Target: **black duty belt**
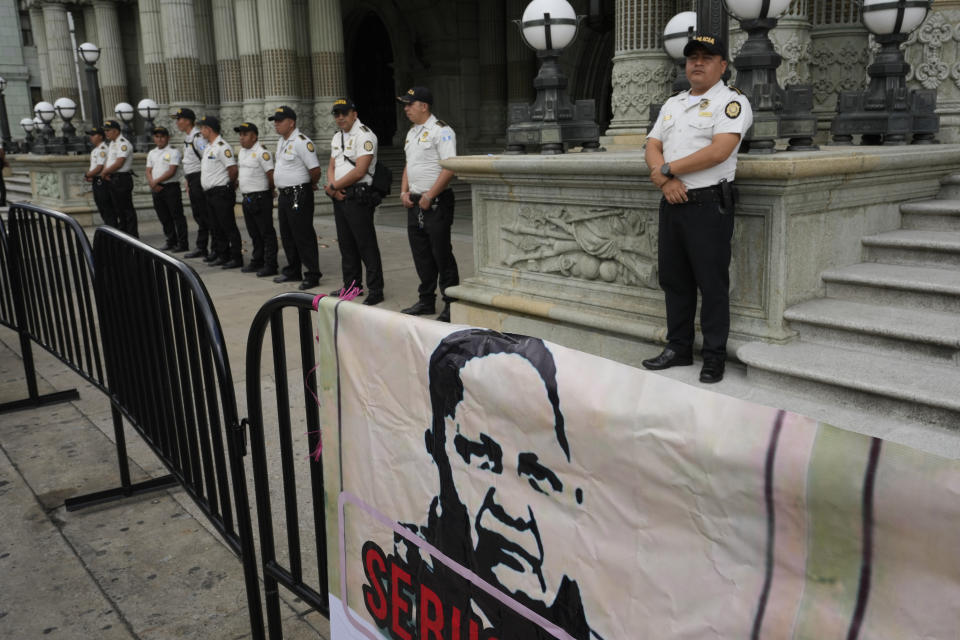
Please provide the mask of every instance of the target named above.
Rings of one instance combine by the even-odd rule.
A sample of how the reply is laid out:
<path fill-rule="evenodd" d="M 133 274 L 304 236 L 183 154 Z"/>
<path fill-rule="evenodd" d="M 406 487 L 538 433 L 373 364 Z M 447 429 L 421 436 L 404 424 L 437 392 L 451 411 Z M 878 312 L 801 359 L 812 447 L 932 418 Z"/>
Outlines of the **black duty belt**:
<path fill-rule="evenodd" d="M 231 187 L 228 185 L 222 185 L 216 186 L 205 190 L 205 193 L 211 193 L 231 190 Z"/>
<path fill-rule="evenodd" d="M 178 187 L 178 183 L 172 182 L 167 182 L 165 183 L 161 183 L 157 186 L 163 187 L 161 188 Z"/>
<path fill-rule="evenodd" d="M 302 183 L 302 184 L 286 187 L 279 188 L 278 191 L 281 194 L 285 195 L 298 194 L 302 190 L 311 189 L 311 183 Z"/>
<path fill-rule="evenodd" d="M 686 190 L 686 195 L 689 202 L 708 203 L 713 203 L 722 201 L 722 192 L 719 184 L 706 187 Z"/>
<path fill-rule="evenodd" d="M 262 191 L 243 193 L 243 197 L 251 199 L 258 199 L 267 196 L 272 196 L 272 192 L 269 190 L 264 190 Z"/>

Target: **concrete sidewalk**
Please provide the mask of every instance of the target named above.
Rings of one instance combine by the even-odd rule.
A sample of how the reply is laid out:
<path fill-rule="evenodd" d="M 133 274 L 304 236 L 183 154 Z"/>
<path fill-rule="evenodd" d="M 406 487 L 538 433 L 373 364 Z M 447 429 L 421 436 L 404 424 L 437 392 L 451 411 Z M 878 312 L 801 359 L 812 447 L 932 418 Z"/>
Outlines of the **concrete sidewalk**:
<path fill-rule="evenodd" d="M 0 415 L 0 510 L 5 524 L 0 529 L 0 637 L 20 640 L 46 637 L 71 639 L 210 639 L 251 637 L 241 565 L 181 489 L 172 490 L 67 513 L 62 505 L 66 498 L 119 485 L 110 406 L 101 392 L 86 383 L 49 354 L 33 346 L 42 393 L 77 387 L 80 401 Z M 297 289 L 233 270 L 226 271 L 190 260 L 213 298 L 225 334 L 241 417 L 245 415 L 244 362 L 247 334 L 256 311 L 274 294 Z M 385 271 L 385 309 L 398 310 L 416 301 L 418 281 L 412 264 L 403 215 L 378 215 L 378 234 Z M 16 333 L 0 328 L 0 403 L 26 397 L 25 377 Z M 329 638 L 328 621 L 282 589 L 285 638 Z M 321 286 L 309 293 L 326 293 L 341 285 L 340 260 L 332 217 L 316 220 L 320 246 Z M 126 436 L 133 482 L 165 474 L 164 467 L 128 426 Z M 454 248 L 463 278 L 473 274 L 471 220 L 461 213 L 454 226 Z M 156 247 L 164 238 L 149 212 L 140 212 L 141 238 Z M 264 385 L 272 384 L 272 362 L 265 362 L 265 368 Z M 296 358 L 290 356 L 291 376 L 295 374 Z"/>

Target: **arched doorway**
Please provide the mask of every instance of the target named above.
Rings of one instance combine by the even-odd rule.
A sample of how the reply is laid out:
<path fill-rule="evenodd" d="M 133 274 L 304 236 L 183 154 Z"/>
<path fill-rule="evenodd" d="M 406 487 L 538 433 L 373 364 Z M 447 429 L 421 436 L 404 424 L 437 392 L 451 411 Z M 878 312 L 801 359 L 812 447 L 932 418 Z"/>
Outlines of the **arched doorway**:
<path fill-rule="evenodd" d="M 352 34 L 347 61 L 347 81 L 349 94 L 356 103 L 361 120 L 377 134 L 380 146 L 390 146 L 397 129 L 397 117 L 393 53 L 390 35 L 382 21 L 376 13 L 368 12 L 358 23 Z"/>

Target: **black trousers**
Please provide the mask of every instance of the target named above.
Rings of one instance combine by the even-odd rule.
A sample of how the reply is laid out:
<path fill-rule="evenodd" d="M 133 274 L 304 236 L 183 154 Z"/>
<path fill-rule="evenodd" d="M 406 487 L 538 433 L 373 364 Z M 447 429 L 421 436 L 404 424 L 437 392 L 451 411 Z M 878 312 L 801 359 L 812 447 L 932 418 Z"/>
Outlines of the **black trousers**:
<path fill-rule="evenodd" d="M 116 216 L 113 212 L 113 207 L 110 195 L 108 183 L 104 181 L 98 176 L 93 179 L 92 188 L 94 201 L 98 211 L 106 224 L 110 226 L 117 227 Z"/>
<path fill-rule="evenodd" d="M 114 218 L 114 222 L 106 221 L 111 225 L 133 237 L 138 237 L 138 221 L 132 198 L 133 188 L 133 179 L 131 173 L 114 173 L 107 182 L 111 201 Z"/>
<path fill-rule="evenodd" d="M 662 199 L 659 212 L 659 282 L 665 294 L 669 346 L 681 354 L 692 354 L 698 288 L 701 295 L 701 327 L 703 335 L 702 356 L 707 357 L 725 358 L 729 324 L 729 269 L 734 218 L 732 210 L 721 214 L 719 202 L 691 202 L 673 205 Z"/>
<path fill-rule="evenodd" d="M 203 251 L 207 251 L 210 228 L 210 216 L 205 195 L 201 185 L 201 174 L 197 172 L 186 175 L 188 189 L 188 193 L 193 217 L 198 227 L 196 242 L 196 248 Z"/>
<path fill-rule="evenodd" d="M 358 287 L 362 286 L 362 265 L 366 267 L 367 276 L 366 285 L 368 291 L 382 293 L 384 286 L 382 263 L 374 226 L 374 217 L 375 205 L 363 204 L 354 196 L 341 201 L 333 200 L 334 213 L 341 259 L 344 286 L 349 286 L 352 282 Z"/>
<path fill-rule="evenodd" d="M 314 193 L 310 184 L 307 183 L 298 187 L 280 189 L 278 197 L 278 222 L 283 247 L 288 263 L 283 272 L 290 277 L 310 279 L 318 279 L 323 276 L 319 268 L 319 261 L 317 237 L 313 224 L 314 206 Z"/>
<path fill-rule="evenodd" d="M 230 260 L 242 260 L 241 245 L 241 238 L 236 222 L 234 209 L 235 205 L 235 192 L 230 186 L 220 186 L 205 191 L 208 207 L 211 214 L 211 219 L 215 221 L 219 233 L 213 236 L 213 248 L 217 255 Z"/>
<path fill-rule="evenodd" d="M 168 183 L 162 186 L 161 191 L 152 193 L 154 208 L 161 223 L 164 234 L 168 243 L 180 247 L 188 247 L 187 228 L 186 219 L 184 213 L 180 189 L 178 183 Z"/>
<path fill-rule="evenodd" d="M 446 303 L 452 300 L 445 293 L 446 289 L 459 284 L 458 267 L 452 251 L 451 236 L 455 199 L 452 189 L 448 189 L 437 196 L 430 210 L 422 211 L 417 204 L 408 210 L 408 238 L 420 284 L 418 290 L 420 301 L 430 304 L 435 303 L 437 283 Z M 419 194 L 411 194 L 411 198 L 416 203 L 419 199 Z"/>
<path fill-rule="evenodd" d="M 271 191 L 259 192 L 242 196 L 242 209 L 247 231 L 251 238 L 253 246 L 250 264 L 257 267 L 270 267 L 276 270 L 277 266 L 278 243 L 276 232 L 273 225 L 273 200 Z"/>

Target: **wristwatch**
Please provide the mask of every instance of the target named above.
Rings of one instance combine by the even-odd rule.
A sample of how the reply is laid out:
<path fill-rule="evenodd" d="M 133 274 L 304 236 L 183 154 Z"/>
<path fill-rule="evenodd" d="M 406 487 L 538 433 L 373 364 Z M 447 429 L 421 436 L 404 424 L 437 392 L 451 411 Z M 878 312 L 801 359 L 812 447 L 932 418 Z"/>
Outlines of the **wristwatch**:
<path fill-rule="evenodd" d="M 661 167 L 660 172 L 661 170 L 662 175 L 666 176 L 666 177 L 671 179 L 675 177 L 671 172 L 669 163 L 664 163 Z"/>

